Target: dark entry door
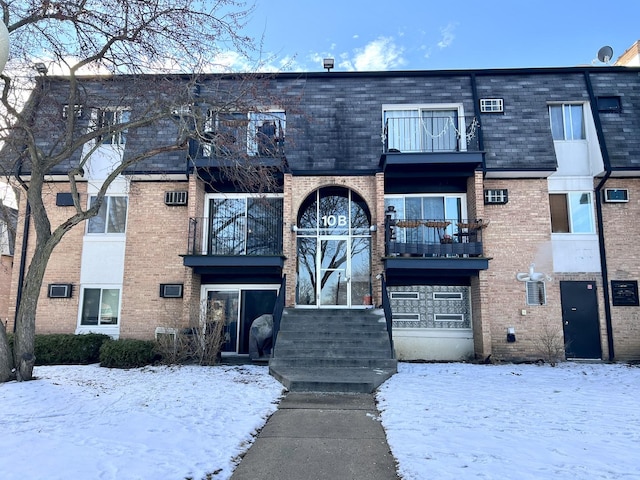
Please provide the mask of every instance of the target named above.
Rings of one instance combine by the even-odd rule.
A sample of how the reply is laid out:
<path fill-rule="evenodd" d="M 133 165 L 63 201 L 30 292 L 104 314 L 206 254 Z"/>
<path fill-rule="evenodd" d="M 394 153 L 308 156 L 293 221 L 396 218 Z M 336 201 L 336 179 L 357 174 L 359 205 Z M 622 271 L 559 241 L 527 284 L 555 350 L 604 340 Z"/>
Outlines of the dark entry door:
<path fill-rule="evenodd" d="M 249 338 L 251 325 L 254 320 L 265 313 L 269 314 L 273 312 L 277 294 L 276 290 L 243 290 L 241 301 L 241 319 L 239 344 L 238 349 L 238 354 L 245 354 L 249 353 Z"/>
<path fill-rule="evenodd" d="M 560 286 L 566 358 L 579 359 L 600 359 L 602 354 L 601 346 L 596 287 L 595 282 L 585 281 L 561 281 Z"/>

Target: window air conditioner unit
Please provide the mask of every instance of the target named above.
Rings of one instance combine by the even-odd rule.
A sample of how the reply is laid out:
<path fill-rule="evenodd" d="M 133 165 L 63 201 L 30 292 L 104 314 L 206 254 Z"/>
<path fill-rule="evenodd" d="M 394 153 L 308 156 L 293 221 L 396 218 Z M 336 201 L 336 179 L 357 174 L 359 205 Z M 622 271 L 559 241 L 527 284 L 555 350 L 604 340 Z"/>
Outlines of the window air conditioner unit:
<path fill-rule="evenodd" d="M 607 203 L 625 203 L 629 201 L 628 189 L 620 189 L 608 188 L 604 190 L 604 201 Z"/>
<path fill-rule="evenodd" d="M 71 298 L 73 288 L 72 284 L 48 284 L 48 298 Z"/>
<path fill-rule="evenodd" d="M 183 298 L 183 284 L 160 284 L 160 297 L 165 298 Z"/>
<path fill-rule="evenodd" d="M 188 199 L 188 191 L 166 191 L 165 194 L 165 204 L 168 206 L 183 206 L 187 205 Z"/>

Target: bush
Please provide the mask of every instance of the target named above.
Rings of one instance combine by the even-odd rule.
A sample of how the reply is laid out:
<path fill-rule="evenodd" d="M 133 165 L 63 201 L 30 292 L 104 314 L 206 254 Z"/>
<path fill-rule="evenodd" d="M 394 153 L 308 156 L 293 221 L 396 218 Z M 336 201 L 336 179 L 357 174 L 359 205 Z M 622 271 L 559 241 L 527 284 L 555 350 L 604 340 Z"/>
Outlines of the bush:
<path fill-rule="evenodd" d="M 100 349 L 100 365 L 104 367 L 113 368 L 133 368 L 140 367 L 154 363 L 155 357 L 155 342 L 142 340 L 130 339 L 121 339 L 117 340 L 113 340 L 103 343 Z"/>
<path fill-rule="evenodd" d="M 100 347 L 105 341 L 110 339 L 109 335 L 91 333 L 81 335 L 63 334 L 35 335 L 35 348 L 34 352 L 36 359 L 36 365 L 84 364 L 97 363 L 99 360 Z"/>

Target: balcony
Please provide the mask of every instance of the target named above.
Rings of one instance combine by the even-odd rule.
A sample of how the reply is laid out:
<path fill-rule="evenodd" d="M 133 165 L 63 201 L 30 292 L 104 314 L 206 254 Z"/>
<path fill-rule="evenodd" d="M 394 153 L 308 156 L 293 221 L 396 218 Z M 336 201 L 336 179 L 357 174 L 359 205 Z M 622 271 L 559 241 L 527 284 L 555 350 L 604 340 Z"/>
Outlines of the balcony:
<path fill-rule="evenodd" d="M 433 153 L 478 151 L 478 137 L 477 132 L 479 124 L 475 116 L 470 118 L 451 113 L 445 116 L 418 116 L 417 111 L 415 116 L 402 116 L 386 118 L 384 123 L 383 140 L 385 153 Z"/>
<path fill-rule="evenodd" d="M 482 232 L 487 223 L 480 219 L 465 220 L 423 219 L 411 219 L 397 220 L 387 217 L 385 224 L 385 270 L 406 275 L 411 272 L 415 274 L 426 271 L 441 271 L 441 275 L 471 275 L 488 268 L 488 260 L 483 254 Z"/>
<path fill-rule="evenodd" d="M 205 217 L 190 217 L 187 252 L 184 256 L 184 265 L 193 268 L 196 274 L 212 274 L 227 281 L 255 281 L 257 276 L 262 280 L 280 280 L 284 261 L 282 243 L 282 221 L 280 217 L 270 216 L 255 216 L 237 215 L 217 216 L 213 221 Z"/>

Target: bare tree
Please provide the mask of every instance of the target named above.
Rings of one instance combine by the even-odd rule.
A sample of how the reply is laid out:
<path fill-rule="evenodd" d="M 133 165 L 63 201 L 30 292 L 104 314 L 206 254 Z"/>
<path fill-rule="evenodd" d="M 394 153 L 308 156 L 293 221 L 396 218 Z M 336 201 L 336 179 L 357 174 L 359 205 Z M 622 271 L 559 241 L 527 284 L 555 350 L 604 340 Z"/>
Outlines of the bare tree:
<path fill-rule="evenodd" d="M 245 110 L 255 101 L 258 75 L 249 81 L 235 80 L 233 92 L 222 83 L 209 87 L 210 103 L 216 107 L 198 108 L 200 75 L 217 67 L 216 59 L 225 49 L 249 59 L 256 52 L 254 40 L 240 34 L 251 10 L 241 0 L 218 0 L 211 2 L 192 0 L 25 0 L 19 2 L 0 0 L 3 19 L 10 33 L 11 60 L 2 76 L 0 103 L 5 117 L 0 135 L 3 144 L 2 165 L 7 176 L 16 181 L 27 204 L 27 214 L 35 231 L 35 248 L 25 273 L 16 317 L 13 360 L 3 352 L 9 351 L 4 331 L 0 331 L 0 381 L 6 381 L 14 376 L 19 380 L 29 380 L 33 377 L 35 322 L 38 299 L 47 265 L 53 250 L 69 230 L 84 221 L 96 216 L 110 185 L 131 167 L 153 157 L 185 152 L 193 139 L 203 143 L 211 140 L 204 126 L 216 114 Z M 104 142 L 125 136 L 144 138 L 145 133 L 160 128 L 172 133 L 152 145 L 142 142 L 109 165 L 94 200 L 89 207 L 81 202 L 78 183 L 91 167 L 91 156 Z M 46 181 L 55 175 L 68 177 L 74 205 L 73 214 L 58 225 L 52 225 L 46 209 Z M 255 188 L 269 178 L 259 167 L 242 168 L 242 159 L 231 152 L 227 175 L 234 181 Z M 131 114 L 114 117 L 125 106 Z M 25 88 L 32 90 L 26 102 Z M 37 71 L 33 69 L 34 61 L 39 63 Z M 51 76 L 59 70 L 61 76 Z"/>

